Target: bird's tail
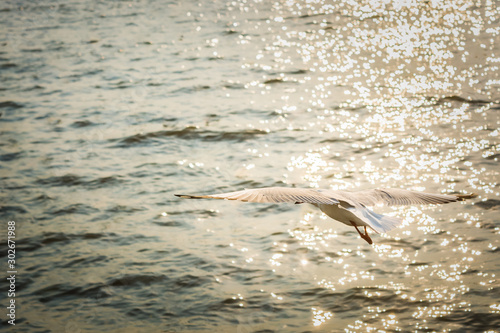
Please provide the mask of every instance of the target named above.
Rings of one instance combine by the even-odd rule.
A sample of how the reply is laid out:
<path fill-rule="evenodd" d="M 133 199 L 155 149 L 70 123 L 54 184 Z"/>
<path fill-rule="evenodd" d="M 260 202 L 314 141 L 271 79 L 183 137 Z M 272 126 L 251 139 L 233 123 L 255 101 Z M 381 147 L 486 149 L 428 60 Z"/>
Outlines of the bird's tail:
<path fill-rule="evenodd" d="M 365 208 L 361 210 L 363 215 L 366 219 L 368 219 L 373 230 L 374 230 L 378 233 L 385 233 L 397 227 L 403 223 L 403 220 L 398 218 L 384 215 L 376 213 L 369 209 Z"/>

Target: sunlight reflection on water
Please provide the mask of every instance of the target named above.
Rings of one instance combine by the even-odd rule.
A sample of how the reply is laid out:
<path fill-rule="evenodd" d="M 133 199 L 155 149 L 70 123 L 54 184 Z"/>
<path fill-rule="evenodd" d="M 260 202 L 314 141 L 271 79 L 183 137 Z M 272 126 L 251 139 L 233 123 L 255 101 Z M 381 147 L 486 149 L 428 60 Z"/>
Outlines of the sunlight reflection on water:
<path fill-rule="evenodd" d="M 499 13 L 492 3 L 476 9 L 472 2 L 433 3 L 343 2 L 335 6 L 318 1 L 306 10 L 309 15 L 341 12 L 339 16 L 317 19 L 314 30 L 296 30 L 290 19 L 279 19 L 287 28 L 274 44 L 282 48 L 296 47 L 303 61 L 314 74 L 314 86 L 308 91 L 311 108 L 316 115 L 315 128 L 321 129 L 317 134 L 332 142 L 344 141 L 340 144 L 328 144 L 291 158 L 285 178 L 296 179 L 293 173 L 299 173 L 310 187 L 319 187 L 327 181 L 333 190 L 364 186 L 363 182 L 350 179 L 354 170 L 363 175 L 366 183 L 376 186 L 404 185 L 423 190 L 439 188 L 446 192 L 462 191 L 466 181 L 471 190 L 498 195 L 497 185 L 498 173 L 480 165 L 480 160 L 471 161 L 470 156 L 494 156 L 498 153 L 497 136 L 498 118 L 490 113 L 499 92 L 490 74 L 498 69 L 495 44 L 499 31 L 492 13 Z M 403 290 L 422 278 L 431 286 L 436 278 L 447 282 L 413 294 L 397 292 L 401 299 L 424 304 L 411 316 L 416 320 L 414 329 L 423 329 L 422 320 L 446 316 L 459 309 L 469 309 L 470 303 L 459 299 L 470 290 L 464 279 L 474 261 L 484 253 L 480 250 L 471 248 L 462 236 L 438 228 L 438 221 L 417 208 L 399 208 L 397 215 L 404 216 L 407 223 L 414 221 L 413 233 L 424 237 L 419 245 L 411 246 L 396 235 L 373 245 L 381 260 L 394 262 L 406 282 L 388 281 L 388 285 L 375 282 L 377 288 L 385 289 L 396 282 Z M 327 255 L 324 259 L 345 271 L 337 281 L 318 277 L 321 287 L 336 290 L 336 285 L 357 284 L 358 280 L 381 281 L 379 277 L 344 263 L 344 252 L 336 252 L 336 260 Z M 295 230 L 290 233 L 305 247 L 322 253 L 328 246 L 327 240 L 337 237 L 337 232 L 315 228 L 305 231 Z M 427 234 L 437 235 L 446 254 L 446 261 L 456 257 L 457 263 L 447 266 L 443 263 L 430 264 L 429 255 L 418 253 L 422 245 L 428 243 Z M 323 325 L 331 319 L 332 313 L 312 307 L 314 327 Z M 335 87 L 341 87 L 348 99 L 336 109 L 330 109 Z M 401 329 L 397 314 L 390 314 L 380 320 L 384 329 Z M 290 2 L 283 6 L 296 16 L 303 15 L 305 7 Z M 360 319 L 348 327 L 354 331 L 368 329 L 371 325 Z M 467 224 L 479 223 L 480 218 L 467 213 L 458 213 Z M 302 223 L 307 224 L 316 219 L 309 213 L 304 215 Z M 464 90 L 470 93 L 472 100 L 463 100 Z M 413 230 L 400 232 L 410 237 Z M 487 31 L 479 41 L 479 31 Z M 365 290 L 367 297 L 378 297 Z M 275 60 L 283 53 L 274 52 Z M 348 250 L 350 257 L 358 251 Z M 356 257 L 365 258 L 361 251 Z M 377 312 L 386 312 L 383 306 Z"/>

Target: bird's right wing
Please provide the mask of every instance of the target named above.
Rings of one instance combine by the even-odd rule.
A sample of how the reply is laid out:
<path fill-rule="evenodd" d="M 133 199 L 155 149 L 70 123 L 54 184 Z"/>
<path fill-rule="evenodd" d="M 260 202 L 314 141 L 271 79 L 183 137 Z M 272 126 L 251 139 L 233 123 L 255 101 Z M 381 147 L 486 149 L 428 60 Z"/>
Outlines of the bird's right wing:
<path fill-rule="evenodd" d="M 339 203 L 339 201 L 335 199 L 323 194 L 316 190 L 312 189 L 293 188 L 273 187 L 268 188 L 252 189 L 248 189 L 240 191 L 226 193 L 206 195 L 188 195 L 174 194 L 179 197 L 190 199 L 218 199 L 235 200 L 247 202 L 268 203 L 281 203 L 285 202 L 296 203 L 327 204 L 333 205 Z"/>
<path fill-rule="evenodd" d="M 424 192 L 401 189 L 387 188 L 380 189 L 375 189 L 352 192 L 340 191 L 336 191 L 336 194 L 332 193 L 330 194 L 338 199 L 361 204 L 365 206 L 373 206 L 378 204 L 393 205 L 408 205 L 443 204 L 460 201 L 467 199 L 474 198 L 475 194 L 462 195 L 458 194 L 433 194 Z M 325 191 L 325 196 L 329 191 Z"/>

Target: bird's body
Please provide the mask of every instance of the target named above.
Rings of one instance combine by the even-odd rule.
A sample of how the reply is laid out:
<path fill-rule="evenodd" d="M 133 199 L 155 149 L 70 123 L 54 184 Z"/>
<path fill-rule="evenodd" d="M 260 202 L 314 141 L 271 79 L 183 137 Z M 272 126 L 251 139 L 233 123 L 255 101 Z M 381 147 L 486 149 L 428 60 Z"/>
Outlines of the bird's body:
<path fill-rule="evenodd" d="M 237 200 L 246 202 L 275 203 L 289 202 L 297 204 L 308 203 L 313 204 L 331 218 L 346 225 L 355 227 L 361 237 L 372 245 L 372 241 L 367 232 L 367 227 L 378 233 L 384 233 L 393 229 L 402 223 L 400 219 L 375 213 L 375 212 L 366 207 L 380 204 L 391 205 L 441 204 L 473 198 L 474 194 L 463 195 L 457 194 L 448 195 L 442 194 L 431 194 L 422 192 L 399 189 L 376 189 L 352 192 L 336 190 L 271 187 L 258 189 L 248 189 L 240 191 L 208 195 L 175 195 L 182 198 L 195 199 L 201 199 L 205 198 L 214 199 Z M 365 233 L 360 232 L 359 227 L 364 227 Z"/>

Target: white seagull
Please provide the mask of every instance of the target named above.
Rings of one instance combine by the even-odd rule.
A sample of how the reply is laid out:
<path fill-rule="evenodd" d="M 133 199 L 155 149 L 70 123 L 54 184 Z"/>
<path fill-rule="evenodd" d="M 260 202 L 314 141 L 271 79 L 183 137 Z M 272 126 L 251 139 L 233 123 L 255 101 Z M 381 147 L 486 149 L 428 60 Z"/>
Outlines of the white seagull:
<path fill-rule="evenodd" d="M 278 203 L 287 202 L 297 204 L 308 203 L 318 207 L 323 212 L 334 220 L 355 228 L 362 239 L 372 244 L 372 240 L 368 234 L 367 227 L 378 233 L 385 233 L 393 229 L 402 223 L 401 219 L 376 213 L 366 207 L 382 204 L 395 205 L 446 204 L 476 197 L 476 194 L 431 194 L 422 192 L 400 189 L 379 189 L 365 190 L 353 192 L 338 190 L 271 187 L 268 188 L 248 189 L 234 192 L 206 195 L 188 195 L 174 194 L 179 197 L 190 199 L 214 199 L 237 200 L 245 202 L 270 203 Z M 364 234 L 357 228 L 364 227 Z"/>

